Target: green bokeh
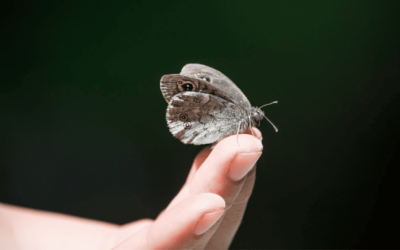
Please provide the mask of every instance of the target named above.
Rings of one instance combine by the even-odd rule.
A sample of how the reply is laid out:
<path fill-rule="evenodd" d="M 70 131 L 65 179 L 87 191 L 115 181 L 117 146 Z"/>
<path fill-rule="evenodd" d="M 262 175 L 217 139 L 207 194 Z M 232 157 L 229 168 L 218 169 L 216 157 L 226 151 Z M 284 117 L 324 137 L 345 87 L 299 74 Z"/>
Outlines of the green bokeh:
<path fill-rule="evenodd" d="M 278 99 L 279 104 L 265 108 L 265 114 L 280 128 L 277 134 L 265 120 L 260 128 L 263 134 L 264 152 L 258 164 L 256 185 L 242 225 L 233 243 L 232 248 L 351 248 L 361 243 L 377 203 L 377 193 L 393 156 L 399 137 L 399 57 L 399 5 L 396 1 L 123 1 L 7 2 L 2 11 L 0 121 L 1 201 L 121 223 L 147 216 L 154 217 L 165 207 L 183 184 L 193 159 L 201 147 L 182 144 L 169 133 L 165 119 L 166 104 L 160 92 L 159 81 L 163 74 L 179 73 L 183 65 L 192 62 L 206 64 L 223 72 L 237 84 L 255 107 Z M 67 196 L 54 196 L 61 183 L 74 186 L 74 179 L 97 179 L 93 184 L 63 191 Z M 145 166 L 143 170 L 131 174 L 141 174 L 134 186 L 125 180 L 126 170 L 117 164 Z M 100 160 L 96 158 L 96 152 L 103 152 Z M 70 170 L 75 161 L 80 168 Z M 81 192 L 78 201 L 74 194 L 77 190 Z M 19 170 L 28 176 L 21 180 Z M 24 162 L 16 162 L 23 156 Z"/>

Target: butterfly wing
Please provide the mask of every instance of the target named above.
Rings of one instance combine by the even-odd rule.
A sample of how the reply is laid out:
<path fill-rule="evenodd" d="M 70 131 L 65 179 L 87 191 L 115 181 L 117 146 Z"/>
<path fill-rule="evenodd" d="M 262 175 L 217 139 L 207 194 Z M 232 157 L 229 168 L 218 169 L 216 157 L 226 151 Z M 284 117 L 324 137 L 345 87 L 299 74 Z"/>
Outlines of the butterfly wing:
<path fill-rule="evenodd" d="M 228 101 L 233 102 L 234 98 L 224 93 L 219 89 L 213 86 L 209 83 L 203 80 L 194 77 L 186 76 L 178 74 L 168 74 L 170 75 L 165 75 L 161 78 L 160 85 L 161 91 L 163 95 L 165 100 L 169 103 L 172 97 L 179 93 L 187 91 L 196 92 L 206 93 L 218 96 Z"/>
<path fill-rule="evenodd" d="M 250 103 L 246 97 L 242 92 L 230 79 L 220 72 L 208 66 L 199 64 L 187 64 L 182 69 L 180 74 L 165 75 L 161 78 L 160 85 L 162 93 L 166 101 L 169 102 L 173 96 L 181 92 L 188 91 L 206 93 L 214 95 L 243 107 L 250 107 Z"/>
<path fill-rule="evenodd" d="M 236 105 L 217 96 L 204 93 L 192 92 L 181 92 L 172 97 L 167 109 L 166 119 L 171 132 L 174 136 L 186 144 L 193 144 L 197 145 L 213 143 L 224 138 L 225 137 L 236 133 L 239 123 L 246 115 L 246 110 L 240 108 Z"/>
<path fill-rule="evenodd" d="M 205 65 L 199 64 L 186 64 L 182 69 L 180 74 L 184 75 L 193 76 L 198 78 L 207 80 L 211 85 L 220 90 L 227 95 L 232 96 L 234 103 L 235 103 L 243 107 L 249 107 L 250 103 L 246 96 L 243 93 L 229 78 L 219 71 L 215 69 Z"/>

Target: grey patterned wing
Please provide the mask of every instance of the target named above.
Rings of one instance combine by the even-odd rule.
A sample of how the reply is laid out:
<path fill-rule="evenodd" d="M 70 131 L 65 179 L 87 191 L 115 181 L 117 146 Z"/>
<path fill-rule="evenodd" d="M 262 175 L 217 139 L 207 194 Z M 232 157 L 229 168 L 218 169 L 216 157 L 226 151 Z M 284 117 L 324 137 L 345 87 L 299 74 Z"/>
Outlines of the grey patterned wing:
<path fill-rule="evenodd" d="M 217 96 L 204 93 L 192 92 L 183 92 L 173 96 L 168 106 L 166 117 L 169 128 L 172 134 L 181 141 L 186 144 L 193 144 L 197 145 L 213 143 L 228 136 L 236 133 L 240 120 L 246 117 L 246 110 L 240 108 L 236 105 Z"/>
<path fill-rule="evenodd" d="M 179 93 L 187 91 L 196 92 L 206 93 L 218 96 L 230 102 L 235 102 L 233 97 L 212 85 L 208 82 L 202 79 L 190 76 L 187 76 L 179 74 L 168 74 L 170 75 L 165 75 L 161 78 L 160 82 L 160 86 L 163 96 L 167 103 L 169 103 L 172 97 Z"/>
<path fill-rule="evenodd" d="M 251 107 L 250 103 L 246 96 L 243 93 L 229 78 L 219 71 L 213 68 L 200 64 L 186 64 L 182 69 L 180 74 L 183 75 L 194 77 L 199 79 L 203 79 L 207 82 L 212 86 L 221 91 L 225 95 L 230 97 L 233 101 L 235 103 L 243 107 Z M 224 96 L 219 96 L 224 99 Z"/>

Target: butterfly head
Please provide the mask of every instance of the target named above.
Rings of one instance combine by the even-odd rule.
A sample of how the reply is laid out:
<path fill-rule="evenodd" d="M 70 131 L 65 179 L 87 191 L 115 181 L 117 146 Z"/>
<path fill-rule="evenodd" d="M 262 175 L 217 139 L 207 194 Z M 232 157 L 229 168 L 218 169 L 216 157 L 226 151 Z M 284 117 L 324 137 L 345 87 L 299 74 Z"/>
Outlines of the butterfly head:
<path fill-rule="evenodd" d="M 260 121 L 264 118 L 265 114 L 264 113 L 260 108 L 256 107 L 252 107 L 250 111 L 251 112 L 250 115 L 252 119 L 255 123 L 257 127 L 260 125 Z"/>
<path fill-rule="evenodd" d="M 260 106 L 262 107 L 252 107 L 250 111 L 251 111 L 251 116 L 256 123 L 258 127 L 259 126 L 259 122 L 264 118 L 272 125 L 276 132 L 278 132 L 278 128 L 266 117 L 264 113 L 261 109 L 263 107 L 268 106 L 268 105 L 277 103 L 277 101 L 275 101 L 270 103 Z"/>

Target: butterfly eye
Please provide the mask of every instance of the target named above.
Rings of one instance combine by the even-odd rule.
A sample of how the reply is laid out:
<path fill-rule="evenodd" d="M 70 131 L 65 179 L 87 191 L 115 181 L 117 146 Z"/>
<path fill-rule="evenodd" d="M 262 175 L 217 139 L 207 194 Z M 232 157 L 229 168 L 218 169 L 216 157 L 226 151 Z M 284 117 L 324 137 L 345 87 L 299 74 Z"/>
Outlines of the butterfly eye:
<path fill-rule="evenodd" d="M 184 114 L 180 114 L 179 119 L 182 121 L 187 121 L 188 119 L 188 115 L 183 113 Z"/>
<path fill-rule="evenodd" d="M 198 81 L 185 79 L 181 81 L 177 81 L 177 86 L 179 90 L 179 92 L 192 91 L 196 91 L 198 85 L 197 82 Z M 193 82 L 194 81 L 196 82 Z"/>
<path fill-rule="evenodd" d="M 191 84 L 187 84 L 189 83 L 182 85 L 183 90 L 186 91 L 191 91 L 193 89 L 193 85 Z"/>

